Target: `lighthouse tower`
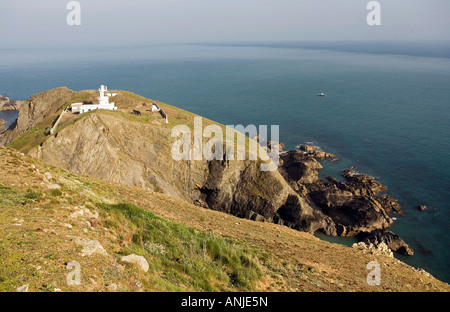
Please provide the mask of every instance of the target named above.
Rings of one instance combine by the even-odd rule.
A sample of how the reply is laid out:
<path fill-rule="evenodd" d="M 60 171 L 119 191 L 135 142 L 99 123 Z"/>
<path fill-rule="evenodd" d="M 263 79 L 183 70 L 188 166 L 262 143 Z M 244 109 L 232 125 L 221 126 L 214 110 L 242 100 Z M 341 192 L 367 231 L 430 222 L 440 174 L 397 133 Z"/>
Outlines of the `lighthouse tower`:
<path fill-rule="evenodd" d="M 107 87 L 103 85 L 102 84 L 98 90 L 99 94 L 98 101 L 99 102 L 98 107 L 100 109 L 105 109 L 114 110 L 116 109 L 115 104 L 114 102 L 111 103 L 110 104 L 108 95 L 105 95 L 106 90 L 107 92 Z"/>
<path fill-rule="evenodd" d="M 109 105 L 109 97 L 104 95 L 107 90 L 107 87 L 103 85 L 102 84 L 98 90 L 99 92 L 98 102 L 99 100 L 99 105 Z"/>
<path fill-rule="evenodd" d="M 117 109 L 114 102 L 109 103 L 109 96 L 104 94 L 107 90 L 107 87 L 103 85 L 102 84 L 98 90 L 99 94 L 98 99 L 99 104 L 90 104 L 78 103 L 74 103 L 71 105 L 71 109 L 73 113 L 84 113 L 88 112 L 92 110 L 100 109 L 115 110 Z M 116 94 L 115 93 L 111 93 L 112 96 Z"/>

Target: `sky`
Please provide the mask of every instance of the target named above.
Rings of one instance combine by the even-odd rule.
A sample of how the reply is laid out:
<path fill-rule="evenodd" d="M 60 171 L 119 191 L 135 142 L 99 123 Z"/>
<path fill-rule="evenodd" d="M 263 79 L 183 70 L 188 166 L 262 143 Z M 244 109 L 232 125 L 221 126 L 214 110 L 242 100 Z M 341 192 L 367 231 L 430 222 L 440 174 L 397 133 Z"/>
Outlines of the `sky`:
<path fill-rule="evenodd" d="M 70 0 L 0 0 L 0 47 L 6 47 L 38 45 L 113 45 L 207 42 L 294 41 L 320 41 L 339 40 L 343 41 L 400 40 L 450 40 L 450 0 L 380 0 L 381 25 L 368 26 L 366 18 L 370 11 L 366 7 L 370 0 L 79 0 L 81 25 L 68 26 L 67 15 L 72 11 L 65 8 Z"/>

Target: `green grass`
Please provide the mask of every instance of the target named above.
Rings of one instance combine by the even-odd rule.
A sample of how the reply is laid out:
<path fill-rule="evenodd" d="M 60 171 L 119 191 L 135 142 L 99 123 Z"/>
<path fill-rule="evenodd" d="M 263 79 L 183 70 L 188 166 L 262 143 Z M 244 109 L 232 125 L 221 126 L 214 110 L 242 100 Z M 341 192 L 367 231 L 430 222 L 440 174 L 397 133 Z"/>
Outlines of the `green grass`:
<path fill-rule="evenodd" d="M 8 187 L 6 187 L 0 184 L 0 207 L 6 207 L 4 206 L 10 205 L 19 204 L 24 201 L 23 195 L 19 193 L 12 189 Z"/>
<path fill-rule="evenodd" d="M 116 114 L 117 114 L 123 117 L 128 120 L 133 121 L 135 121 L 148 124 L 150 121 L 157 120 L 163 122 L 163 121 L 159 113 L 143 113 L 143 114 L 139 116 L 131 113 L 119 112 L 110 112 Z"/>
<path fill-rule="evenodd" d="M 37 200 L 41 198 L 42 197 L 42 193 L 34 191 L 30 189 L 28 189 L 26 195 L 25 193 L 25 198 L 33 200 Z"/>
<path fill-rule="evenodd" d="M 99 204 L 98 207 L 115 216 L 116 222 L 110 221 L 104 225 L 113 228 L 118 232 L 122 228 L 132 228 L 134 232 L 132 236 L 132 243 L 122 251 L 123 255 L 134 253 L 143 256 L 148 260 L 153 283 L 157 284 L 159 288 L 169 291 L 175 291 L 187 288 L 196 291 L 253 290 L 254 284 L 262 275 L 259 263 L 267 260 L 271 256 L 243 243 L 205 231 L 201 231 L 162 218 L 151 212 L 142 209 L 130 203 L 120 203 L 118 204 Z"/>
<path fill-rule="evenodd" d="M 96 112 L 94 111 L 90 111 L 79 115 L 74 118 L 68 119 L 70 120 L 65 120 L 59 124 L 59 125 L 54 133 L 55 136 L 65 128 L 75 124 L 78 121 L 82 118 L 87 116 L 90 114 Z"/>
<path fill-rule="evenodd" d="M 91 101 L 94 103 L 98 103 L 98 98 L 97 100 L 98 94 L 96 91 L 92 90 L 83 90 L 78 92 L 77 92 L 67 101 L 65 106 L 67 106 L 74 103 L 86 101 Z"/>
<path fill-rule="evenodd" d="M 62 191 L 59 189 L 52 189 L 51 191 L 51 195 L 56 196 L 60 196 L 62 195 Z"/>
<path fill-rule="evenodd" d="M 40 144 L 45 141 L 48 132 L 54 118 L 53 117 L 49 117 L 37 125 L 20 136 L 9 144 L 8 147 L 10 147 L 25 153 L 29 152 L 32 149 Z"/>
<path fill-rule="evenodd" d="M 85 100 L 90 100 L 95 99 L 95 92 L 93 91 L 87 90 L 74 93 L 67 101 L 63 102 L 63 100 L 59 98 L 55 98 L 55 102 L 58 101 L 62 103 L 58 111 L 52 113 L 35 126 L 11 142 L 8 146 L 22 152 L 27 153 L 34 148 L 46 140 L 48 136 L 50 129 L 56 120 L 63 110 L 71 104 L 77 102 L 81 102 Z M 41 96 L 45 92 L 35 95 L 37 97 Z"/>
<path fill-rule="evenodd" d="M 48 138 L 49 131 L 56 119 L 62 111 L 64 109 L 74 102 L 82 102 L 86 100 L 91 100 L 95 101 L 96 92 L 91 90 L 85 90 L 74 93 L 61 107 L 58 111 L 46 118 L 34 127 L 23 134 L 10 143 L 8 146 L 22 152 L 27 153 L 42 143 Z M 118 115 L 128 120 L 148 124 L 152 121 L 157 120 L 161 122 L 160 127 L 171 130 L 175 125 L 186 125 L 191 131 L 191 135 L 193 135 L 195 114 L 162 102 L 157 102 L 159 106 L 165 110 L 168 115 L 169 121 L 167 125 L 157 112 L 152 113 L 144 111 L 143 114 L 139 116 L 129 113 L 117 111 L 112 112 L 101 112 Z M 125 91 L 119 91 L 117 95 L 113 99 L 119 108 L 133 108 L 145 102 L 148 108 L 153 101 L 136 94 Z M 229 141 L 234 143 L 234 149 L 236 154 L 237 146 L 237 136 L 231 137 L 227 136 L 226 126 L 214 122 L 206 118 L 202 118 L 203 127 L 214 124 L 219 125 L 222 130 L 224 142 Z M 91 113 L 98 113 L 95 111 L 83 114 L 75 118 L 64 121 L 57 128 L 55 134 L 56 135 L 65 128 L 74 124 Z M 250 148 L 249 139 L 246 136 L 244 149 L 247 155 Z M 204 142 L 208 141 L 208 138 L 203 138 Z"/>
<path fill-rule="evenodd" d="M 0 184 L 0 205 L 4 207 L 11 206 L 24 205 L 31 202 L 39 201 L 42 197 L 42 193 L 38 192 L 28 189 L 26 192 L 6 187 Z"/>

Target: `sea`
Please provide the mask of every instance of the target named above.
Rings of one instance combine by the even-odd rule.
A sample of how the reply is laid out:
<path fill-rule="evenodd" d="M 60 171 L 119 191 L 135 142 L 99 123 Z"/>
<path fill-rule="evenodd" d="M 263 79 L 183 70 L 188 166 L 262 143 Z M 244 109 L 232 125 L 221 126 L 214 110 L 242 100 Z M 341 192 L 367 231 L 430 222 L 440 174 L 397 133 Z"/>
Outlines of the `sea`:
<path fill-rule="evenodd" d="M 402 237 L 416 251 L 413 257 L 394 255 L 413 267 L 422 268 L 440 280 L 450 282 L 450 241 L 450 42 L 270 42 L 212 43 L 112 46 L 106 47 L 0 48 L 0 94 L 15 100 L 26 100 L 33 94 L 64 85 L 73 90 L 96 89 L 103 83 L 111 90 L 126 90 L 185 109 L 226 125 L 278 125 L 285 149 L 296 149 L 299 144 L 312 144 L 338 156 L 339 162 L 324 161 L 321 176 L 340 176 L 340 171 L 353 165 L 360 172 L 372 175 L 388 187 L 388 194 L 399 200 L 406 215 L 397 217 L 391 230 Z M 319 238 L 336 243 L 350 245 L 356 241 L 352 238 L 332 238 L 317 234 Z M 12 123 L 18 113 L 0 112 L 0 117 Z M 422 212 L 417 209 L 418 204 L 427 206 L 428 210 Z M 322 91 L 326 96 L 318 96 Z"/>

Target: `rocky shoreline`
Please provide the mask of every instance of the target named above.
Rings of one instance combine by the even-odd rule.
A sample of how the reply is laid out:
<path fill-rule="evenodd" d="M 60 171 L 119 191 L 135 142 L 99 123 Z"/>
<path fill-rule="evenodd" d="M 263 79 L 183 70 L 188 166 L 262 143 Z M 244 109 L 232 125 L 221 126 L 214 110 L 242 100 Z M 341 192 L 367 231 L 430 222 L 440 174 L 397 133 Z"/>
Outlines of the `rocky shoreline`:
<path fill-rule="evenodd" d="M 12 100 L 7 97 L 3 96 L 0 95 L 0 111 L 8 111 L 19 110 L 24 101 L 18 101 Z"/>
<path fill-rule="evenodd" d="M 393 251 L 406 255 L 414 255 L 413 250 L 397 235 L 386 229 L 394 223 L 389 214 L 391 213 L 402 215 L 403 211 L 397 200 L 386 194 L 379 195 L 383 192 L 387 191 L 387 187 L 368 175 L 357 172 L 353 167 L 342 171 L 341 174 L 346 182 L 340 182 L 334 177 L 329 176 L 324 180 L 320 179 L 318 170 L 323 168 L 319 161 L 328 158 L 336 158 L 333 154 L 327 153 L 314 146 L 306 145 L 301 145 L 298 150 L 291 150 L 280 154 L 281 161 L 279 170 L 281 174 L 296 192 L 307 198 L 327 216 L 331 218 L 335 225 L 336 229 L 324 234 L 344 237 L 355 236 L 360 242 L 377 247 L 381 244 L 385 244 Z"/>
<path fill-rule="evenodd" d="M 319 178 L 319 172 L 323 167 L 319 161 L 326 159 L 336 161 L 336 156 L 311 145 L 301 145 L 299 149 L 280 153 L 279 169 L 271 172 L 261 172 L 258 162 L 249 160 L 243 161 L 211 160 L 177 162 L 171 158 L 171 150 L 165 138 L 170 137 L 170 130 L 155 125 L 142 123 L 130 125 L 131 121 L 114 115 L 100 112 L 87 116 L 71 126 L 67 127 L 56 136 L 50 136 L 31 150 L 23 150 L 29 155 L 68 170 L 98 178 L 155 190 L 209 209 L 225 212 L 238 217 L 284 225 L 300 231 L 312 233 L 320 231 L 329 236 L 355 236 L 361 241 L 378 245 L 383 243 L 393 250 L 405 254 L 413 254 L 411 248 L 398 236 L 387 230 L 394 222 L 388 214 L 403 214 L 397 201 L 388 195 L 382 194 L 388 189 L 371 176 L 359 173 L 353 167 L 341 172 L 345 182 L 338 181 L 335 177 Z M 45 116 L 57 117 L 56 112 L 77 93 L 62 86 L 33 96 L 21 106 L 17 123 L 10 129 L 0 135 L 0 145 L 7 145 L 41 122 Z M 192 117 L 189 112 L 179 112 L 172 110 L 172 115 L 181 114 L 184 120 Z M 268 150 L 276 143 L 281 151 L 284 144 L 276 142 L 266 142 Z M 98 158 L 111 165 L 107 167 L 97 165 Z"/>

